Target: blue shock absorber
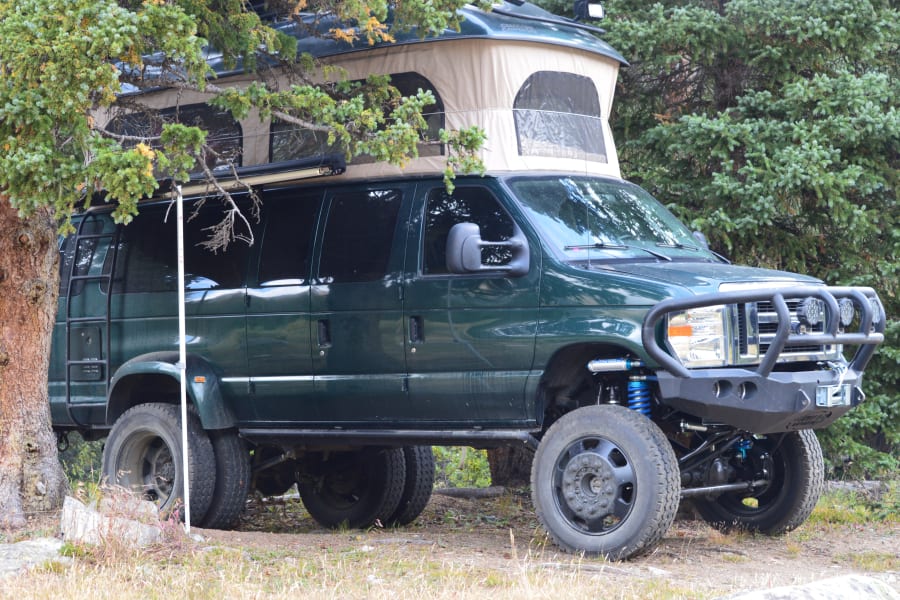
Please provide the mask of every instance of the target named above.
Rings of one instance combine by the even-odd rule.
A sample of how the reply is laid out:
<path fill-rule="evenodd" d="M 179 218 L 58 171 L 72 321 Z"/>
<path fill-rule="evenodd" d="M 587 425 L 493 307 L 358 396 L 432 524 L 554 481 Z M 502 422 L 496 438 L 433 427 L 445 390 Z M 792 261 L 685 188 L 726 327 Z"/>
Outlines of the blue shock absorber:
<path fill-rule="evenodd" d="M 747 452 L 753 445 L 752 440 L 748 439 L 743 439 L 738 442 L 735 446 L 736 453 L 742 461 L 747 459 Z"/>
<path fill-rule="evenodd" d="M 627 387 L 627 396 L 628 406 L 630 409 L 643 414 L 649 416 L 651 412 L 651 392 L 647 376 L 630 376 Z"/>

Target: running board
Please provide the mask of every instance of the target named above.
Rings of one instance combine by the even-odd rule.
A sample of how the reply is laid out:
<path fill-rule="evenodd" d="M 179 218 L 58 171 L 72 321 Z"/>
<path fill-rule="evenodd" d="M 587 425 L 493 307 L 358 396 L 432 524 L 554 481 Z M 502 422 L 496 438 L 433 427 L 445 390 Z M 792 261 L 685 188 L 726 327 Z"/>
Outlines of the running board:
<path fill-rule="evenodd" d="M 489 448 L 521 444 L 533 452 L 537 449 L 539 442 L 531 431 L 515 430 L 434 430 L 304 429 L 258 428 L 242 428 L 238 430 L 242 437 L 253 443 L 282 445 L 286 447 L 305 446 L 388 446 L 429 445 L 467 446 L 481 448 Z"/>

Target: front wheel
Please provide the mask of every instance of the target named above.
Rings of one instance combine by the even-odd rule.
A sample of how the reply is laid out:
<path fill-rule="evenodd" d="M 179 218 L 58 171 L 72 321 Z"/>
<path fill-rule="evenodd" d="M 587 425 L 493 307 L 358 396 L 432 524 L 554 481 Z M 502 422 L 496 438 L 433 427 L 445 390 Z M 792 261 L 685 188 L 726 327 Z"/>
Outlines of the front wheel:
<path fill-rule="evenodd" d="M 669 443 L 657 426 L 644 416 L 621 406 L 603 405 L 584 407 L 566 414 L 548 429 L 536 453 L 531 474 L 533 501 L 538 518 L 553 540 L 565 550 L 606 556 L 615 561 L 648 552 L 660 540 L 673 521 L 679 504 L 680 480 L 677 460 Z"/>
<path fill-rule="evenodd" d="M 107 483 L 124 487 L 157 504 L 161 513 L 171 512 L 183 501 L 184 478 L 182 454 L 180 406 L 158 403 L 136 405 L 121 415 L 111 429 L 103 451 L 102 471 Z M 188 413 L 188 424 L 190 504 L 192 520 L 202 521 L 212 501 L 216 479 L 216 464 L 212 443 L 195 415 Z"/>
<path fill-rule="evenodd" d="M 741 529 L 774 535 L 794 529 L 806 521 L 818 501 L 824 486 L 824 464 L 821 448 L 814 432 L 809 429 L 754 440 L 743 461 L 746 479 L 768 479 L 768 484 L 754 491 L 725 493 L 714 499 L 695 499 L 694 504 L 703 519 L 720 530 Z"/>

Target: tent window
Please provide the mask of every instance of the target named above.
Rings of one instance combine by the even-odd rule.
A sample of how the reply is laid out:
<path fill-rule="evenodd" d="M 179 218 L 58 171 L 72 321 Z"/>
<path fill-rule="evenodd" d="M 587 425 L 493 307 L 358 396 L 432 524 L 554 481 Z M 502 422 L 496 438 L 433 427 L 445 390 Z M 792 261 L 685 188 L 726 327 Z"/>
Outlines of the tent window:
<path fill-rule="evenodd" d="M 325 154 L 342 153 L 339 147 L 327 144 L 327 133 L 303 128 L 294 124 L 273 119 L 270 131 L 270 162 L 277 162 L 308 158 Z M 441 156 L 444 152 L 443 145 L 428 143 L 437 140 L 440 129 L 444 126 L 444 107 L 440 96 L 429 80 L 414 71 L 391 75 L 391 84 L 404 96 L 415 95 L 419 89 L 431 92 L 435 99 L 435 103 L 426 107 L 423 115 L 427 124 L 422 141 L 418 146 L 418 156 Z M 352 164 L 373 163 L 372 157 L 365 155 L 356 157 L 352 160 Z"/>
<path fill-rule="evenodd" d="M 519 90 L 514 102 L 514 114 L 519 154 L 523 155 L 581 159 L 607 163 L 598 91 L 592 80 L 584 76 L 568 73 L 549 71 L 540 71 L 531 75 Z"/>
<path fill-rule="evenodd" d="M 226 111 L 222 111 L 205 104 L 195 104 L 164 109 L 157 111 L 148 109 L 139 112 L 121 113 L 112 119 L 106 128 L 115 134 L 145 138 L 150 146 L 158 146 L 158 138 L 161 134 L 163 125 L 169 123 L 178 123 L 189 126 L 196 126 L 208 131 L 207 144 L 212 151 L 206 158 L 206 165 L 215 171 L 241 165 L 242 143 L 242 130 L 240 124 Z"/>

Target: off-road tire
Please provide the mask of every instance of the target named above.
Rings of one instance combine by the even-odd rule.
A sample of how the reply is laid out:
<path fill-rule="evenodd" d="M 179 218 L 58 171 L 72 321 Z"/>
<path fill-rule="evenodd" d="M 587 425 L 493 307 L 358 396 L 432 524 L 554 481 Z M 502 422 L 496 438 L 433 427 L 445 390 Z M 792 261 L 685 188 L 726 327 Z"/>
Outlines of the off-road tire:
<path fill-rule="evenodd" d="M 378 522 L 384 523 L 397 509 L 404 488 L 405 478 L 405 460 L 402 448 L 377 450 L 369 449 L 335 454 L 313 467 L 312 472 L 302 473 L 297 484 L 300 496 L 309 514 L 321 525 L 331 528 L 342 526 L 353 528 L 366 528 Z"/>
<path fill-rule="evenodd" d="M 402 448 L 405 460 L 405 482 L 398 506 L 394 513 L 384 522 L 385 526 L 397 525 L 402 526 L 413 522 L 422 512 L 430 500 L 434 486 L 435 464 L 433 449 L 429 446 L 410 446 Z"/>
<path fill-rule="evenodd" d="M 714 499 L 698 498 L 693 500 L 697 511 L 706 522 L 723 531 L 742 530 L 757 532 L 770 535 L 777 535 L 794 529 L 806 521 L 814 508 L 824 488 L 824 464 L 821 448 L 815 433 L 810 430 L 802 430 L 755 440 L 751 451 L 767 451 L 771 453 L 773 471 L 770 484 L 760 491 L 725 493 Z"/>
<path fill-rule="evenodd" d="M 102 471 L 106 483 L 126 488 L 157 504 L 163 515 L 183 505 L 183 471 L 181 421 L 180 406 L 160 403 L 139 404 L 126 411 L 117 419 L 109 433 L 103 452 Z M 204 518 L 211 503 L 215 487 L 215 458 L 212 444 L 196 415 L 189 413 L 187 426 L 189 451 L 188 456 L 190 508 L 192 521 L 200 522 Z"/>
<path fill-rule="evenodd" d="M 680 476 L 677 460 L 671 446 L 659 428 L 643 415 L 617 405 L 584 406 L 561 417 L 545 433 L 536 453 L 531 473 L 532 495 L 537 517 L 555 543 L 565 550 L 605 556 L 612 560 L 629 558 L 648 552 L 658 543 L 673 522 L 680 500 Z"/>
<path fill-rule="evenodd" d="M 209 431 L 216 462 L 216 478 L 213 498 L 205 516 L 199 524 L 203 527 L 213 529 L 227 529 L 233 527 L 245 507 L 249 491 L 251 476 L 249 453 L 244 442 L 234 430 Z"/>

